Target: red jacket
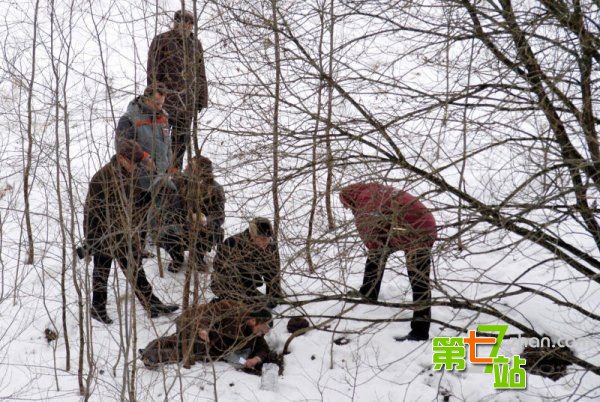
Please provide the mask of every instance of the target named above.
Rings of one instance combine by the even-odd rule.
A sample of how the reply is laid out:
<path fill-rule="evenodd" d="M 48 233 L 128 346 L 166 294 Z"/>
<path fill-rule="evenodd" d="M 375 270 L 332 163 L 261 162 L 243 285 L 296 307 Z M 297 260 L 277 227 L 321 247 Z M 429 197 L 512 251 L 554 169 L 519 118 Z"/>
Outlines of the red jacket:
<path fill-rule="evenodd" d="M 386 245 L 393 250 L 411 250 L 421 248 L 431 248 L 437 237 L 436 223 L 432 214 L 418 199 L 403 191 L 387 186 L 376 183 L 358 183 L 343 188 L 340 194 L 340 198 L 343 205 L 352 210 L 359 235 L 368 249 L 378 249 Z"/>

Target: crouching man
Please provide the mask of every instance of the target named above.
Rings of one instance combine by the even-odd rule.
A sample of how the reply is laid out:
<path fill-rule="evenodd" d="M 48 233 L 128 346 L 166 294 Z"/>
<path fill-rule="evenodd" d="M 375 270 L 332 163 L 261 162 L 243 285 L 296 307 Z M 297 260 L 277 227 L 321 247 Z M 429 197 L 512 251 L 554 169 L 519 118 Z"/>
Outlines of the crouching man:
<path fill-rule="evenodd" d="M 208 361 L 223 360 L 250 370 L 260 371 L 262 364 L 273 359 L 273 355 L 264 337 L 270 330 L 272 316 L 269 310 L 264 308 L 253 308 L 238 301 L 228 300 L 223 300 L 216 302 L 192 306 L 185 310 L 176 320 L 177 328 L 177 334 L 160 338 L 151 342 L 145 349 L 140 350 L 142 360 L 147 367 L 153 368 L 162 363 L 184 362 L 184 367 L 188 368 L 197 361 Z"/>
<path fill-rule="evenodd" d="M 281 288 L 279 252 L 271 223 L 267 218 L 257 217 L 250 221 L 248 229 L 226 239 L 218 248 L 213 267 L 214 271 L 211 278 L 211 289 L 218 300 L 238 300 L 250 305 L 262 305 L 271 308 L 282 302 L 283 296 Z M 262 293 L 259 289 L 264 284 L 266 288 L 266 294 Z"/>
<path fill-rule="evenodd" d="M 149 219 L 157 230 L 154 235 L 159 245 L 167 250 L 171 258 L 168 270 L 174 273 L 179 272 L 183 268 L 185 250 L 194 251 L 190 256 L 189 264 L 193 269 L 206 272 L 208 267 L 204 257 L 213 247 L 223 241 L 224 233 L 222 226 L 225 220 L 225 194 L 223 188 L 214 178 L 212 160 L 202 156 L 196 156 L 190 161 L 183 174 L 175 174 L 173 178 L 178 191 L 167 191 L 161 201 L 161 205 L 151 208 Z"/>

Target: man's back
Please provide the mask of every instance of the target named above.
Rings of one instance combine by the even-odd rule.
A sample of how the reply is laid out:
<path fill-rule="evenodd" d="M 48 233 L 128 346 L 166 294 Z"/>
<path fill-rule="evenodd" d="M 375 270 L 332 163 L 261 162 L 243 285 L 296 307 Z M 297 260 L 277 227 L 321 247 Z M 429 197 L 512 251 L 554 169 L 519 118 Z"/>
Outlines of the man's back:
<path fill-rule="evenodd" d="M 377 183 L 358 183 L 345 187 L 339 195 L 343 203 L 352 209 L 359 235 L 369 249 L 381 248 L 385 245 L 394 249 L 406 249 L 424 247 L 429 247 L 437 237 L 436 223 L 434 217 L 425 205 L 417 198 L 408 193 L 395 188 Z"/>

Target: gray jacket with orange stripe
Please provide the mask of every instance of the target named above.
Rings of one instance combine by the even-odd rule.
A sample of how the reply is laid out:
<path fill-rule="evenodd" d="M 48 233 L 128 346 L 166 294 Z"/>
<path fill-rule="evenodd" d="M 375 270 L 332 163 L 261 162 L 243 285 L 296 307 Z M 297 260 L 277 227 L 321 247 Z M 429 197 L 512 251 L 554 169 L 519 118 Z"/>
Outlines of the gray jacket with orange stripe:
<path fill-rule="evenodd" d="M 126 112 L 120 119 L 116 131 L 116 145 L 117 153 L 125 156 L 129 159 L 136 163 L 149 157 L 155 166 L 158 174 L 165 173 L 169 167 L 172 161 L 171 138 L 169 129 L 168 120 L 166 113 L 162 111 L 158 113 L 154 112 L 144 104 L 142 97 L 137 97 L 129 104 Z"/>

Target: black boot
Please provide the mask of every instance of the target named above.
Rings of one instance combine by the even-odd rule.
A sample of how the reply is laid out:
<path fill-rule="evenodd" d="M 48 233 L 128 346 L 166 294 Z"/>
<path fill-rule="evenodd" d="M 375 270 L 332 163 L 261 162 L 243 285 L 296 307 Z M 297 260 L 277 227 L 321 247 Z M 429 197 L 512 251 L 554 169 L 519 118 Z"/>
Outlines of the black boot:
<path fill-rule="evenodd" d="M 150 314 L 151 318 L 155 318 L 161 315 L 170 314 L 178 310 L 180 306 L 173 304 L 165 304 L 162 303 L 158 304 L 152 304 L 150 307 Z"/>
<path fill-rule="evenodd" d="M 113 321 L 107 314 L 106 310 L 104 309 L 92 307 L 90 313 L 91 318 L 92 318 L 102 323 L 109 325 L 113 323 Z"/>
<path fill-rule="evenodd" d="M 408 335 L 394 337 L 394 341 L 395 340 L 399 342 L 408 341 L 425 341 L 429 339 L 429 338 L 428 334 L 424 333 L 420 333 L 413 330 L 411 330 Z"/>
<path fill-rule="evenodd" d="M 181 271 L 183 267 L 184 263 L 184 248 L 178 243 L 169 245 L 168 250 L 169 256 L 171 257 L 171 261 L 168 266 L 167 270 L 173 273 L 177 273 Z"/>
<path fill-rule="evenodd" d="M 114 321 L 107 316 L 106 308 L 108 295 L 107 294 L 107 284 L 111 269 L 112 263 L 112 258 L 104 255 L 93 255 L 94 262 L 92 288 L 92 301 L 90 314 L 92 318 L 105 324 L 110 324 Z"/>

